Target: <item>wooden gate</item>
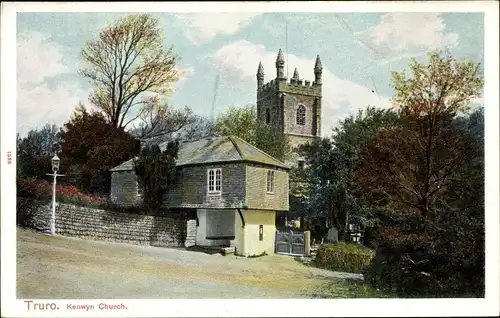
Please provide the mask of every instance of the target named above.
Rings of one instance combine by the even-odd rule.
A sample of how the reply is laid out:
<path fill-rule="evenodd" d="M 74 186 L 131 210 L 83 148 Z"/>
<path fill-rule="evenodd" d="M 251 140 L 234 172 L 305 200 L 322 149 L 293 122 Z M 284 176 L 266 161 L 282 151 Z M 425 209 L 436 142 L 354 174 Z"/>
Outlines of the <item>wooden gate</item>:
<path fill-rule="evenodd" d="M 291 231 L 287 232 L 281 232 L 277 230 L 276 232 L 275 247 L 275 252 L 278 254 L 292 255 L 297 256 L 301 256 L 305 254 L 305 234 L 302 232 L 295 232 Z"/>

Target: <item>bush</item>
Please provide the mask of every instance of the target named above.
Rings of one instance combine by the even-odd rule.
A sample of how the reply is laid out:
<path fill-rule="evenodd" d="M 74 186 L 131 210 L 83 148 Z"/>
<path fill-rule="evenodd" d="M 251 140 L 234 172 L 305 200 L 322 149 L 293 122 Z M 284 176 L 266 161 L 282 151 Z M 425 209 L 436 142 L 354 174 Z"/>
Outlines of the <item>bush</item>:
<path fill-rule="evenodd" d="M 335 271 L 339 271 L 353 273 L 363 273 L 373 257 L 373 253 L 370 249 L 362 247 L 356 244 L 339 242 L 334 244 L 324 244 L 319 246 L 317 252 L 314 264 L 317 267 Z"/>
<path fill-rule="evenodd" d="M 16 209 L 16 224 L 19 226 L 27 228 L 34 228 L 34 217 L 33 219 L 34 214 L 33 212 L 37 209 L 40 204 L 38 201 L 36 206 L 34 202 L 21 200 L 17 200 Z"/>
<path fill-rule="evenodd" d="M 91 195 L 82 193 L 79 189 L 73 186 L 58 184 L 56 190 L 57 202 L 65 203 L 123 213 L 143 215 L 176 217 L 183 218 L 185 210 L 178 211 L 174 209 L 161 209 L 151 210 L 144 206 L 130 206 L 128 207 L 119 205 L 112 202 L 107 197 Z M 47 203 L 51 204 L 53 187 L 52 183 L 45 180 L 27 179 L 17 179 L 17 197 L 30 199 L 34 202 Z M 18 225 L 29 227 L 30 225 L 26 223 L 31 221 L 31 209 L 22 208 L 18 207 Z M 195 218 L 197 218 L 190 213 L 186 217 Z"/>
<path fill-rule="evenodd" d="M 73 186 L 63 185 L 57 185 L 56 190 L 57 202 L 76 204 L 91 207 L 99 207 L 108 204 L 109 198 L 90 195 L 82 193 L 79 189 Z M 17 196 L 27 198 L 44 201 L 48 201 L 52 199 L 53 189 L 53 184 L 45 180 L 25 179 L 17 179 Z"/>
<path fill-rule="evenodd" d="M 365 273 L 365 281 L 373 287 L 397 294 L 402 297 L 484 297 L 484 241 L 473 239 L 473 232 L 463 241 L 453 237 L 452 232 L 431 234 L 417 234 L 393 228 L 384 228 L 379 231 L 378 238 L 378 247 L 373 259 Z"/>

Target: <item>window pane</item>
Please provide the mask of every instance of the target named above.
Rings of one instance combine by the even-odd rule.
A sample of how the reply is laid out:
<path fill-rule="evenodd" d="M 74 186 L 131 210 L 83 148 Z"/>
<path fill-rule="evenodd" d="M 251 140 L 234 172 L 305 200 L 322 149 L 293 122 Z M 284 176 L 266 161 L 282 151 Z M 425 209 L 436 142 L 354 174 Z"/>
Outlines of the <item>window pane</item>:
<path fill-rule="evenodd" d="M 270 178 L 270 190 L 272 193 L 273 189 L 274 173 L 274 172 L 275 171 L 271 171 Z"/>
<path fill-rule="evenodd" d="M 215 178 L 215 174 L 214 170 L 209 170 L 208 179 L 208 191 L 214 191 L 215 186 L 214 184 Z"/>
<path fill-rule="evenodd" d="M 296 123 L 299 125 L 305 125 L 305 123 L 306 109 L 304 105 L 299 105 L 296 112 Z"/>

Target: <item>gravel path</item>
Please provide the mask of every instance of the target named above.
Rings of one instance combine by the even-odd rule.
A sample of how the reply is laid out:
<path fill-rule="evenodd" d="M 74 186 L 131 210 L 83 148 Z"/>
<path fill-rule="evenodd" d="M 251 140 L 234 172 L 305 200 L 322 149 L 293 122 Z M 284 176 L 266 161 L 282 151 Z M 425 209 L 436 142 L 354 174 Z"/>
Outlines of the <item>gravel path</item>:
<path fill-rule="evenodd" d="M 288 256 L 272 255 L 256 258 L 246 258 L 216 254 L 212 255 L 180 249 L 172 249 L 107 242 L 90 241 L 58 236 L 54 237 L 29 231 L 18 229 L 17 240 L 17 298 L 87 299 L 104 298 L 108 299 L 155 298 L 308 298 L 316 289 L 327 281 L 344 278 L 359 278 L 359 275 L 333 272 L 305 266 Z"/>

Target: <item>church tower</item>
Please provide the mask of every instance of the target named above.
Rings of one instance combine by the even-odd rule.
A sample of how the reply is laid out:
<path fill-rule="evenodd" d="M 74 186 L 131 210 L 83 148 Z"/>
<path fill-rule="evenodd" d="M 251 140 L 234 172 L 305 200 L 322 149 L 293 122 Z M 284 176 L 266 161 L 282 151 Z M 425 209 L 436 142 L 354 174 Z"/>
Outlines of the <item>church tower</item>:
<path fill-rule="evenodd" d="M 322 87 L 322 66 L 319 54 L 316 58 L 315 64 L 313 69 L 315 78 L 313 82 L 301 79 L 297 68 L 295 68 L 292 79 L 287 79 L 285 72 L 285 60 L 282 50 L 279 49 L 275 64 L 276 70 L 276 78 L 264 84 L 264 69 L 262 63 L 259 63 L 257 74 L 257 113 L 258 119 L 274 126 L 279 127 L 289 138 L 293 148 L 321 137 L 321 109 Z M 291 164 L 300 164 L 300 159 L 296 155 L 292 160 Z"/>

